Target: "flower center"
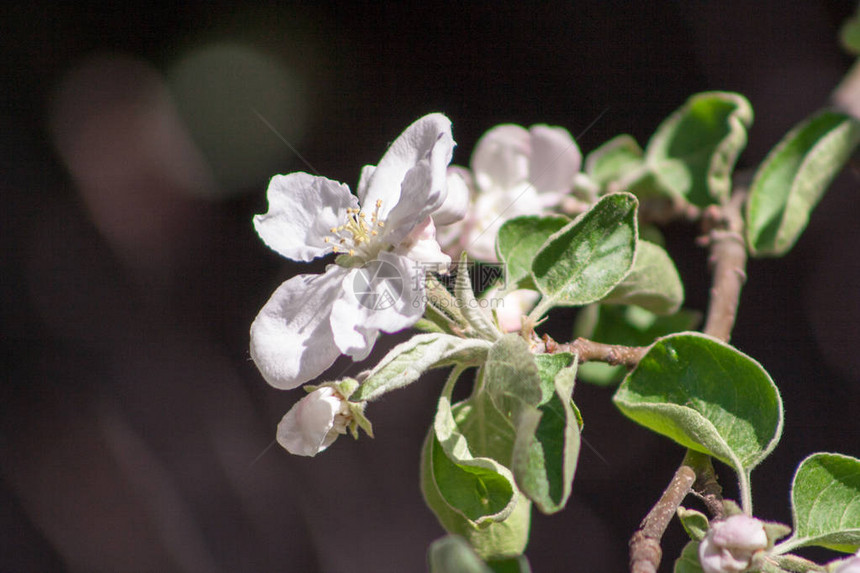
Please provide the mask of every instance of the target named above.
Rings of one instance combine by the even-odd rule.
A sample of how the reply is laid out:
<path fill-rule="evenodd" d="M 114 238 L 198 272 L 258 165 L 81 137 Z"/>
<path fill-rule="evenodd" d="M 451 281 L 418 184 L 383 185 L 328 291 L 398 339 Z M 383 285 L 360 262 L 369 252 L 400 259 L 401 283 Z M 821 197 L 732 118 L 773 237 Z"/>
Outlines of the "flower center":
<path fill-rule="evenodd" d="M 365 248 L 386 224 L 379 217 L 379 213 L 383 200 L 377 200 L 373 211 L 368 222 L 366 213 L 357 208 L 348 208 L 346 222 L 339 226 L 329 229 L 333 236 L 324 238 L 325 243 L 334 243 L 332 249 L 334 253 L 346 253 L 351 256 L 355 256 L 356 252 Z"/>

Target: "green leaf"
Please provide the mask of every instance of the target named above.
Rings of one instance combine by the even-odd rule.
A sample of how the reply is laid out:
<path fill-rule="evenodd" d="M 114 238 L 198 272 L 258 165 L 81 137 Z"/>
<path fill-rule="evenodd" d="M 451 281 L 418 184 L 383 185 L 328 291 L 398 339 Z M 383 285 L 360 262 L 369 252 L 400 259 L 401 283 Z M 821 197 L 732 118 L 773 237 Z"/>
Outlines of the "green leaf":
<path fill-rule="evenodd" d="M 659 315 L 671 315 L 678 311 L 684 300 L 684 288 L 677 270 L 672 260 L 664 249 L 652 243 L 640 240 L 638 244 L 635 263 L 631 271 L 624 280 L 613 289 L 601 302 L 607 304 L 633 304 Z"/>
<path fill-rule="evenodd" d="M 520 555 L 518 556 L 500 560 L 491 560 L 487 563 L 494 573 L 531 573 L 532 570 L 528 561 L 525 555 Z"/>
<path fill-rule="evenodd" d="M 514 334 L 507 334 L 489 350 L 484 368 L 484 382 L 486 390 L 498 410 L 511 420 L 522 403 L 536 407 L 541 401 L 542 397 L 541 381 L 534 355 L 530 351 L 528 345 L 522 338 Z"/>
<path fill-rule="evenodd" d="M 516 420 L 516 439 L 513 452 L 512 467 L 519 489 L 532 500 L 543 513 L 553 513 L 563 509 L 570 495 L 580 448 L 580 421 L 571 400 L 576 372 L 576 357 L 565 353 L 553 355 L 535 355 L 542 386 L 549 390 L 536 408 L 528 405 L 519 411 Z"/>
<path fill-rule="evenodd" d="M 601 299 L 623 280 L 633 266 L 637 240 L 637 224 L 636 215 L 638 203 L 635 197 L 628 193 L 618 193 L 605 196 L 587 212 L 552 235 L 538 252 L 533 262 L 532 272 L 535 283 L 546 299 L 541 301 L 541 305 L 581 305 L 590 303 Z"/>
<path fill-rule="evenodd" d="M 585 160 L 584 167 L 585 172 L 594 182 L 604 188 L 610 183 L 619 179 L 643 163 L 643 151 L 634 138 L 626 134 L 622 134 L 606 142 L 596 149 L 589 153 Z"/>
<path fill-rule="evenodd" d="M 476 526 L 492 521 L 502 521 L 512 512 L 518 495 L 513 476 L 509 469 L 492 458 L 473 456 L 467 440 L 458 427 L 451 406 L 451 393 L 460 371 L 459 367 L 451 376 L 439 400 L 433 428 L 435 433 L 434 445 L 431 449 L 431 463 L 433 479 L 440 495 L 447 505 Z"/>
<path fill-rule="evenodd" d="M 656 342 L 636 367 L 619 386 L 613 401 L 626 416 L 656 432 L 672 439 L 687 448 L 713 456 L 734 468 L 743 482 L 749 471 L 757 465 L 773 450 L 781 435 L 783 423 L 782 401 L 774 382 L 759 363 L 725 343 L 699 333 L 683 333 L 668 336 Z"/>
<path fill-rule="evenodd" d="M 752 124 L 753 112 L 748 100 L 739 94 L 728 92 L 703 92 L 695 95 L 661 124 L 649 142 L 645 152 L 647 169 L 657 177 L 660 186 L 670 189 L 673 195 L 685 198 L 689 202 L 700 207 L 727 202 L 731 188 L 731 178 L 737 158 L 747 143 L 747 128 Z"/>
<path fill-rule="evenodd" d="M 701 313 L 689 310 L 681 310 L 671 316 L 658 316 L 637 306 L 620 307 L 616 306 L 593 305 L 581 310 L 577 316 L 574 328 L 574 336 L 582 336 L 598 342 L 631 346 L 648 346 L 656 339 L 674 333 L 693 329 L 701 320 Z M 587 362 L 579 365 L 578 376 L 580 380 L 602 386 L 619 383 L 628 370 L 623 366 L 613 366 L 599 362 Z"/>
<path fill-rule="evenodd" d="M 456 535 L 449 535 L 433 542 L 428 551 L 428 559 L 431 573 L 492 573 L 492 569 L 485 564 L 483 560 L 479 557 L 464 538 Z"/>
<path fill-rule="evenodd" d="M 458 427 L 466 439 L 472 452 L 475 456 L 492 458 L 506 467 L 510 467 L 515 437 L 514 427 L 509 417 L 502 414 L 495 406 L 488 392 L 482 391 L 476 391 L 469 399 L 458 403 L 453 408 L 454 416 Z M 477 389 L 484 385 L 485 373 L 483 368 L 478 371 L 476 386 Z"/>
<path fill-rule="evenodd" d="M 415 381 L 427 370 L 450 365 L 456 363 L 464 365 L 480 365 L 491 346 L 489 342 L 477 339 L 466 339 L 442 333 L 429 333 L 417 335 L 393 348 L 369 373 L 361 385 L 351 397 L 352 401 L 366 401 L 373 400 L 385 393 L 402 387 Z"/>
<path fill-rule="evenodd" d="M 486 559 L 516 557 L 524 552 L 529 536 L 531 503 L 524 495 L 516 494 L 514 508 L 503 521 L 485 523 L 482 527 L 478 527 L 449 505 L 441 493 L 435 478 L 434 453 L 439 447 L 433 428 L 430 428 L 422 450 L 421 477 L 421 488 L 426 502 L 446 531 L 460 535 L 465 538 L 480 557 Z"/>
<path fill-rule="evenodd" d="M 793 535 L 775 548 L 778 553 L 783 553 L 798 547 L 810 545 L 820 546 L 848 553 L 855 553 L 860 547 L 860 460 L 845 455 L 830 453 L 816 453 L 803 460 L 796 471 L 792 485 L 791 498 L 794 527 Z"/>
<path fill-rule="evenodd" d="M 707 516 L 696 510 L 688 509 L 680 505 L 677 510 L 677 515 L 687 533 L 693 541 L 701 541 L 705 536 L 710 526 Z"/>
<path fill-rule="evenodd" d="M 560 216 L 524 216 L 508 220 L 500 227 L 497 237 L 497 251 L 499 258 L 506 266 L 506 286 L 510 289 L 514 284 L 524 288 L 534 288 L 531 276 L 532 261 L 537 253 L 549 237 L 558 231 L 571 221 L 567 218 Z"/>
<path fill-rule="evenodd" d="M 781 256 L 790 250 L 807 225 L 810 214 L 823 195 L 830 183 L 843 167 L 860 141 L 860 122 L 845 114 L 826 110 L 806 120 L 791 130 L 769 154 L 758 170 L 751 186 L 746 215 L 747 241 L 753 254 L 757 256 Z"/>
<path fill-rule="evenodd" d="M 698 554 L 699 542 L 695 541 L 691 541 L 686 544 L 681 554 L 675 562 L 673 572 L 676 573 L 704 573 L 699 561 Z"/>

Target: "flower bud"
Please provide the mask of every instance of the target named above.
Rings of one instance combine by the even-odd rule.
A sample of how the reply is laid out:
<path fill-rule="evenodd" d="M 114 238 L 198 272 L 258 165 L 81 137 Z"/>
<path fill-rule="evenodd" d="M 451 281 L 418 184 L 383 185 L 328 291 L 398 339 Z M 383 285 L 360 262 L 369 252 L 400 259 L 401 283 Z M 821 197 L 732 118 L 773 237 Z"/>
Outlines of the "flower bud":
<path fill-rule="evenodd" d="M 498 323 L 501 330 L 506 333 L 517 332 L 521 329 L 523 316 L 528 314 L 539 298 L 539 294 L 535 291 L 524 289 L 519 289 L 509 293 L 502 298 L 495 310 Z M 492 300 L 496 298 L 496 290 L 492 289 L 482 297 L 488 300 Z"/>
<path fill-rule="evenodd" d="M 312 391 L 293 406 L 284 416 L 278 426 L 277 435 L 277 442 L 293 455 L 314 456 L 323 451 L 334 442 L 338 435 L 346 433 L 348 425 L 351 420 L 351 412 L 345 399 L 331 387 L 325 386 Z"/>
<path fill-rule="evenodd" d="M 722 521 L 714 522 L 699 547 L 699 559 L 704 573 L 740 573 L 747 570 L 755 553 L 765 549 L 768 545 L 768 539 L 761 521 L 738 513 Z"/>

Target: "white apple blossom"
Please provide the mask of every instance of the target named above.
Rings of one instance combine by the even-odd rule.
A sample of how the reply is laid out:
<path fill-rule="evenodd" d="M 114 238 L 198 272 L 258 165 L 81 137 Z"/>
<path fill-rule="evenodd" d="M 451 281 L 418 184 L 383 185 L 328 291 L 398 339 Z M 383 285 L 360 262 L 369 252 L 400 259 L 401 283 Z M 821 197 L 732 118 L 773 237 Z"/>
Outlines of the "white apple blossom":
<path fill-rule="evenodd" d="M 447 252 L 455 255 L 464 250 L 474 258 L 486 261 L 496 261 L 495 242 L 499 228 L 506 221 L 517 216 L 541 214 L 557 206 L 568 196 L 580 169 L 582 158 L 579 148 L 566 129 L 535 124 L 529 130 L 514 124 L 503 124 L 493 128 L 483 135 L 477 144 L 471 159 L 471 173 L 463 168 L 453 167 L 449 169 L 449 189 L 469 189 L 471 193 L 470 207 L 464 219 L 456 224 L 440 229 L 439 237 Z"/>
<path fill-rule="evenodd" d="M 738 514 L 721 521 L 714 522 L 699 546 L 699 559 L 704 573 L 740 573 L 748 570 L 754 554 L 767 548 L 768 540 L 762 522 L 754 518 L 742 514 Z"/>
<path fill-rule="evenodd" d="M 314 390 L 297 402 L 284 416 L 278 426 L 277 435 L 277 442 L 293 455 L 314 456 L 329 447 L 339 435 L 346 434 L 351 418 L 351 412 L 346 401 L 333 387 L 325 386 Z"/>
<path fill-rule="evenodd" d="M 424 312 L 424 273 L 418 263 L 446 266 L 451 259 L 442 253 L 435 236 L 434 211 L 447 221 L 456 216 L 456 205 L 452 210 L 446 203 L 446 170 L 454 148 L 449 119 L 440 114 L 430 114 L 413 123 L 391 145 L 377 166 L 364 167 L 355 197 L 346 185 L 305 173 L 274 176 L 268 187 L 268 212 L 253 219 L 258 234 L 268 246 L 289 259 L 306 262 L 333 252 L 342 255 L 321 274 L 299 274 L 280 285 L 259 313 L 250 328 L 250 354 L 262 375 L 271 385 L 284 389 L 294 388 L 320 375 L 343 353 L 359 361 L 368 355 L 380 331 L 395 332 L 413 325 Z"/>

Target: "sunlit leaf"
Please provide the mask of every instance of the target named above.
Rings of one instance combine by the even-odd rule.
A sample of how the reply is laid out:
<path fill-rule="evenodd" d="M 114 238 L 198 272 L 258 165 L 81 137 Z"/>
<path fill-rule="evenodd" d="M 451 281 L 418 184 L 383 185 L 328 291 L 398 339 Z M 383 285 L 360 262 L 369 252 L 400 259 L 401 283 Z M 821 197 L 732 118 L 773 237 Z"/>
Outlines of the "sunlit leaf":
<path fill-rule="evenodd" d="M 456 363 L 466 365 L 476 365 L 480 364 L 491 346 L 489 342 L 477 339 L 466 339 L 442 333 L 429 333 L 414 336 L 407 341 L 396 346 L 372 369 L 356 392 L 350 398 L 355 401 L 371 400 L 385 393 L 409 384 L 417 380 L 427 370 L 446 366 Z"/>
<path fill-rule="evenodd" d="M 794 534 L 777 547 L 782 552 L 801 546 L 814 545 L 854 554 L 860 547 L 860 460 L 849 456 L 831 453 L 815 453 L 801 462 L 793 479 L 791 498 L 794 523 Z"/>
<path fill-rule="evenodd" d="M 821 198 L 833 179 L 843 167 L 860 141 L 860 122 L 847 114 L 826 110 L 808 119 L 790 131 L 770 153 L 758 170 L 751 186 L 746 215 L 748 244 L 755 256 L 781 256 L 791 249 L 807 225 L 810 214 Z"/>
<path fill-rule="evenodd" d="M 551 355 L 535 355 L 542 385 L 545 389 L 541 401 L 536 407 L 528 406 L 521 409 L 516 419 L 516 440 L 513 453 L 512 467 L 519 489 L 531 499 L 543 513 L 553 513 L 563 509 L 570 495 L 580 448 L 580 420 L 571 400 L 576 372 L 575 356 L 568 354 Z"/>
<path fill-rule="evenodd" d="M 523 216 L 506 221 L 499 230 L 497 238 L 497 251 L 500 259 L 506 266 L 506 280 L 508 285 L 515 284 L 524 288 L 534 287 L 531 275 L 532 260 L 549 237 L 570 222 L 568 218 L 560 216 Z"/>
<path fill-rule="evenodd" d="M 635 197 L 627 193 L 606 195 L 586 213 L 564 227 L 549 238 L 534 258 L 532 270 L 535 283 L 547 299 L 555 305 L 583 305 L 599 300 L 623 280 L 633 266 L 637 240 L 637 225 L 636 214 L 638 202 Z"/>
<path fill-rule="evenodd" d="M 746 145 L 748 129 L 752 122 L 753 112 L 749 102 L 739 94 L 728 92 L 703 92 L 690 97 L 685 104 L 665 120 L 659 127 L 647 145 L 645 153 L 647 166 L 656 176 L 662 186 L 671 190 L 673 194 L 699 206 L 727 202 L 732 185 L 731 178 L 737 158 Z"/>
<path fill-rule="evenodd" d="M 630 272 L 601 302 L 605 304 L 619 304 L 636 305 L 659 315 L 670 315 L 678 311 L 684 300 L 684 288 L 674 263 L 664 249 L 647 241 L 640 240 L 638 243 L 635 264 Z"/>
<path fill-rule="evenodd" d="M 735 468 L 739 474 L 746 475 L 772 451 L 781 436 L 783 421 L 782 401 L 774 383 L 759 363 L 725 343 L 699 333 L 682 333 L 668 336 L 656 342 L 619 387 L 613 401 L 626 416 L 656 432 L 672 439 L 683 446 L 712 456 Z"/>

